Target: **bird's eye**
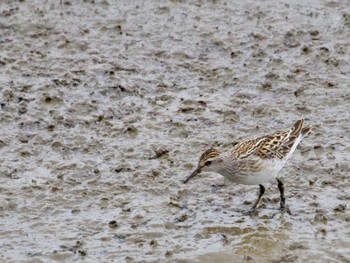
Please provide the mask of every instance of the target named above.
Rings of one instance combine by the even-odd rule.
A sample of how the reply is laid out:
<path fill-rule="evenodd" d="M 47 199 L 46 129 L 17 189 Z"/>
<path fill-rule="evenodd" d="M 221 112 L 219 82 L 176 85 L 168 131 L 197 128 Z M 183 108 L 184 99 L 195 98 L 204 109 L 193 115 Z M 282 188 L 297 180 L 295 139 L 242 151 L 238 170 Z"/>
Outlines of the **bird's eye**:
<path fill-rule="evenodd" d="M 205 164 L 206 166 L 210 166 L 212 163 L 212 161 L 206 161 Z"/>

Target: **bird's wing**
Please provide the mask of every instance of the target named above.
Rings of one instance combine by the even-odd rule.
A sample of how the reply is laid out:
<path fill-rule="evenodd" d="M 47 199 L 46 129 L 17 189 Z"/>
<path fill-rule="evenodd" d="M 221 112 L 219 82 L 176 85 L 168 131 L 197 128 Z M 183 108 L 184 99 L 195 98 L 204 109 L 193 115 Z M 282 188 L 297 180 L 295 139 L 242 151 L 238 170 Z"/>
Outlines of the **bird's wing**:
<path fill-rule="evenodd" d="M 253 139 L 244 141 L 234 146 L 229 152 L 238 158 L 245 158 L 251 156 L 257 156 L 263 159 L 270 159 L 277 158 L 282 159 L 286 157 L 292 148 L 300 134 L 303 136 L 310 132 L 311 128 L 303 128 L 304 120 L 302 119 L 297 121 L 291 129 L 287 132 L 277 132 L 269 135 L 263 136 Z"/>

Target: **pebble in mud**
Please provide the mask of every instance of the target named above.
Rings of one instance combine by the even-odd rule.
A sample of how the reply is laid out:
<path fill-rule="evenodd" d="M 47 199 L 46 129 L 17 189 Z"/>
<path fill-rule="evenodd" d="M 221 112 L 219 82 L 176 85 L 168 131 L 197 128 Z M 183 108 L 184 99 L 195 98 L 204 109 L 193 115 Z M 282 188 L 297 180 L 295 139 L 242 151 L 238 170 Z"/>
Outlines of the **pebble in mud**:
<path fill-rule="evenodd" d="M 149 244 L 150 244 L 150 246 L 154 248 L 158 246 L 159 245 L 157 241 L 158 240 L 152 239 L 154 240 L 151 240 Z"/>
<path fill-rule="evenodd" d="M 134 259 L 135 258 L 129 256 L 125 257 L 125 262 L 130 262 L 130 263 L 134 261 Z"/>
<path fill-rule="evenodd" d="M 134 125 L 129 125 L 125 128 L 124 132 L 128 134 L 129 134 L 129 135 L 131 138 L 135 138 L 137 136 L 138 132 L 137 126 L 136 128 Z"/>
<path fill-rule="evenodd" d="M 71 211 L 72 214 L 79 214 L 81 211 L 81 209 L 77 208 L 73 208 Z"/>
<path fill-rule="evenodd" d="M 118 224 L 116 220 L 113 220 L 109 222 L 108 225 L 110 228 L 117 228 L 118 226 Z"/>
<path fill-rule="evenodd" d="M 167 154 L 169 153 L 169 149 L 166 146 L 162 145 L 156 146 L 158 145 L 152 145 L 153 151 L 154 151 L 154 155 L 149 159 L 156 159 L 162 157 Z"/>
<path fill-rule="evenodd" d="M 182 215 L 176 218 L 175 221 L 176 223 L 180 223 L 185 221 L 190 217 L 186 214 L 182 214 Z"/>
<path fill-rule="evenodd" d="M 296 242 L 292 244 L 291 244 L 289 248 L 291 250 L 301 250 L 308 249 L 308 247 L 300 242 Z"/>
<path fill-rule="evenodd" d="M 344 204 L 340 204 L 338 205 L 334 208 L 334 212 L 344 212 L 346 208 L 346 205 Z"/>
<path fill-rule="evenodd" d="M 235 123 L 239 121 L 240 119 L 238 114 L 236 114 L 238 113 L 232 110 L 229 110 L 224 113 L 223 118 L 224 119 L 223 122 L 226 123 Z"/>
<path fill-rule="evenodd" d="M 200 112 L 204 111 L 207 105 L 205 101 L 200 100 L 196 101 L 194 100 L 182 100 L 181 105 L 179 109 L 180 112 L 183 113 Z"/>
<path fill-rule="evenodd" d="M 328 219 L 324 214 L 320 213 L 319 213 L 315 215 L 314 220 L 316 222 L 327 223 Z"/>
<path fill-rule="evenodd" d="M 296 34 L 295 36 L 295 32 L 291 31 L 289 31 L 285 34 L 284 38 L 284 42 L 283 43 L 287 46 L 291 48 L 292 48 L 296 47 L 300 45 L 300 43 L 297 39 Z"/>
<path fill-rule="evenodd" d="M 304 55 L 306 55 L 310 53 L 311 52 L 311 48 L 308 46 L 303 46 L 301 49 Z"/>

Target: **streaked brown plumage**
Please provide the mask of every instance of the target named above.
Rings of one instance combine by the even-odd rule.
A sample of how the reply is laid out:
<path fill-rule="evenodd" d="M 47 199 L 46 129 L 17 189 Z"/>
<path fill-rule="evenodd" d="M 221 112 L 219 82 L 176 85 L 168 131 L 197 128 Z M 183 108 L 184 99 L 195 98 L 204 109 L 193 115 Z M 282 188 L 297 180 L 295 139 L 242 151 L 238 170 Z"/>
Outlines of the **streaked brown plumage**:
<path fill-rule="evenodd" d="M 304 119 L 302 118 L 296 122 L 288 132 L 276 132 L 272 134 L 258 137 L 254 139 L 246 140 L 235 145 L 228 152 L 222 152 L 216 149 L 209 149 L 202 154 L 199 160 L 197 168 L 184 182 L 185 184 L 192 178 L 203 171 L 209 171 L 219 173 L 232 182 L 243 184 L 259 184 L 260 188 L 260 193 L 258 199 L 251 210 L 254 211 L 261 197 L 264 193 L 265 189 L 262 183 L 266 182 L 275 177 L 291 156 L 299 143 L 311 131 L 311 127 L 304 127 Z M 284 190 L 282 181 L 277 179 L 279 188 L 281 195 L 281 208 L 285 210 L 285 205 Z"/>

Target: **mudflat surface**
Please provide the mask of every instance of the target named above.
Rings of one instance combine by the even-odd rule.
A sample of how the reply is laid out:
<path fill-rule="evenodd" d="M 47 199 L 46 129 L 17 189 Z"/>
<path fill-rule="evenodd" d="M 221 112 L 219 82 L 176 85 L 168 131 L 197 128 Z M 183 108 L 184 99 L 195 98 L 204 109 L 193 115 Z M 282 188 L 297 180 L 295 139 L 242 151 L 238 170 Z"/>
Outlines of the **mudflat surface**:
<path fill-rule="evenodd" d="M 350 14 L 349 1 L 166 1 L 114 1 L 110 0 L 12 1 L 0 1 L 0 262 L 172 262 L 350 262 L 350 215 L 349 211 L 350 187 L 349 177 L 350 131 L 350 66 Z M 184 185 L 183 181 L 194 169 L 201 153 L 210 147 L 229 148 L 233 142 L 280 130 L 287 130 L 301 116 L 315 129 L 300 145 L 280 175 L 285 183 L 287 202 L 293 215 L 277 213 L 279 194 L 275 181 L 265 185 L 267 192 L 260 205 L 258 215 L 251 217 L 243 214 L 255 199 L 258 187 L 229 184 L 219 174 L 204 174 Z"/>

